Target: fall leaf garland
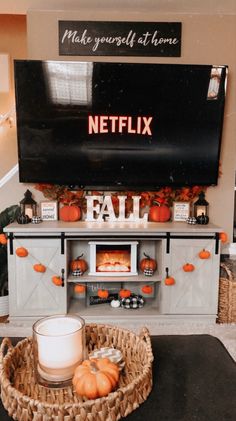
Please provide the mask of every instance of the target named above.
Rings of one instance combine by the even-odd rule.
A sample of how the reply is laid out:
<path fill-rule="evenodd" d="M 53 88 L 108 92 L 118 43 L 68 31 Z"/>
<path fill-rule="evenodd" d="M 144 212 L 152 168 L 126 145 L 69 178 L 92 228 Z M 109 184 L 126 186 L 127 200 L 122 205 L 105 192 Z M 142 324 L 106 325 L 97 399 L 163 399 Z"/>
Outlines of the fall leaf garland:
<path fill-rule="evenodd" d="M 119 201 L 118 196 L 127 196 L 126 203 L 126 210 L 127 214 L 131 212 L 133 204 L 132 197 L 136 195 L 141 195 L 140 204 L 140 208 L 148 207 L 152 206 L 154 202 L 158 202 L 161 204 L 165 204 L 171 207 L 175 201 L 191 202 L 196 199 L 201 191 L 206 191 L 207 187 L 205 186 L 195 186 L 189 187 L 185 186 L 180 188 L 164 187 L 161 188 L 157 191 L 147 191 L 143 192 L 131 191 L 112 192 L 111 195 L 113 205 L 115 213 L 118 213 L 119 209 Z M 73 203 L 80 207 L 86 213 L 86 201 L 85 196 L 89 194 L 94 195 L 104 195 L 104 192 L 96 191 L 87 192 L 86 190 L 78 190 L 74 191 L 70 190 L 68 186 L 64 185 L 48 184 L 36 184 L 34 189 L 41 191 L 45 198 L 52 200 L 56 200 L 60 203 L 65 204 Z"/>

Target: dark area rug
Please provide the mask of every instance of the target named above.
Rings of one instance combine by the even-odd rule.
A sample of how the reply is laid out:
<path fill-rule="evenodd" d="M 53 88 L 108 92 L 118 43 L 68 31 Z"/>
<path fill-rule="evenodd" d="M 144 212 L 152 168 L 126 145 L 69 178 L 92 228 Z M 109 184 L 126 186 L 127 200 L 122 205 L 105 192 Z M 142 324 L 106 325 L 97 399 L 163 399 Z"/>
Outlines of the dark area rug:
<path fill-rule="evenodd" d="M 169 336 L 153 336 L 152 340 L 154 357 L 153 374 L 154 383 L 152 391 L 147 400 L 136 410 L 124 419 L 128 421 L 236 421 L 236 365 L 222 343 L 216 338 L 209 335 L 173 335 Z M 10 421 L 11 419 L 1 405 L 0 412 L 0 421 Z"/>
<path fill-rule="evenodd" d="M 153 374 L 154 382 L 153 389 L 147 400 L 138 409 L 124 419 L 128 421 L 178 421 L 236 421 L 236 365 L 222 343 L 216 338 L 209 335 L 177 335 L 175 336 L 156 336 L 152 338 L 154 358 Z"/>

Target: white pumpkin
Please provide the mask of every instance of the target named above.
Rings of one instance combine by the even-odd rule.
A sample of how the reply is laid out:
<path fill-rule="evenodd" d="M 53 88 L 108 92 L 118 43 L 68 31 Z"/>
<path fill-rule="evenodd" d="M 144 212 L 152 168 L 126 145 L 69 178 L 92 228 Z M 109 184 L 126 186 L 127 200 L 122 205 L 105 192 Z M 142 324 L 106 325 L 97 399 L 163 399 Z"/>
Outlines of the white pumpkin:
<path fill-rule="evenodd" d="M 110 307 L 116 308 L 120 307 L 120 301 L 118 300 L 114 300 L 116 299 L 112 300 L 110 304 L 112 306 Z"/>

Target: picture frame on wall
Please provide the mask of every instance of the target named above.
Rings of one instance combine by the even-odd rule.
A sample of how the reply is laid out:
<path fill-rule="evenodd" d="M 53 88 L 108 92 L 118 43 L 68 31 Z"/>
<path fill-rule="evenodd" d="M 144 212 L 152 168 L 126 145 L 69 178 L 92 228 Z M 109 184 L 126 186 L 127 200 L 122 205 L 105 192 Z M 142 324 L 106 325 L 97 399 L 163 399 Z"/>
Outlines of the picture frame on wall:
<path fill-rule="evenodd" d="M 173 205 L 173 220 L 179 222 L 186 222 L 187 219 L 190 215 L 190 204 L 187 202 L 174 202 Z"/>
<path fill-rule="evenodd" d="M 58 220 L 58 202 L 56 201 L 42 201 L 40 204 L 40 209 L 41 219 L 44 221 L 54 221 Z"/>

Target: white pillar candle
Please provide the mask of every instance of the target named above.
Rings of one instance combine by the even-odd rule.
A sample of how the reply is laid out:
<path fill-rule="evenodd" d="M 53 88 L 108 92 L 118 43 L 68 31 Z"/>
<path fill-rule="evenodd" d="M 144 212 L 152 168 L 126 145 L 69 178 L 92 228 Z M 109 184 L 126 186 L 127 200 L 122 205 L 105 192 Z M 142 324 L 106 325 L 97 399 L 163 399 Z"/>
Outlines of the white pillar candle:
<path fill-rule="evenodd" d="M 76 366 L 83 360 L 84 354 L 84 320 L 76 316 L 69 316 L 53 316 L 37 321 L 33 327 L 35 339 L 37 342 L 37 369 L 40 376 L 49 381 L 63 381 L 72 378 Z"/>

